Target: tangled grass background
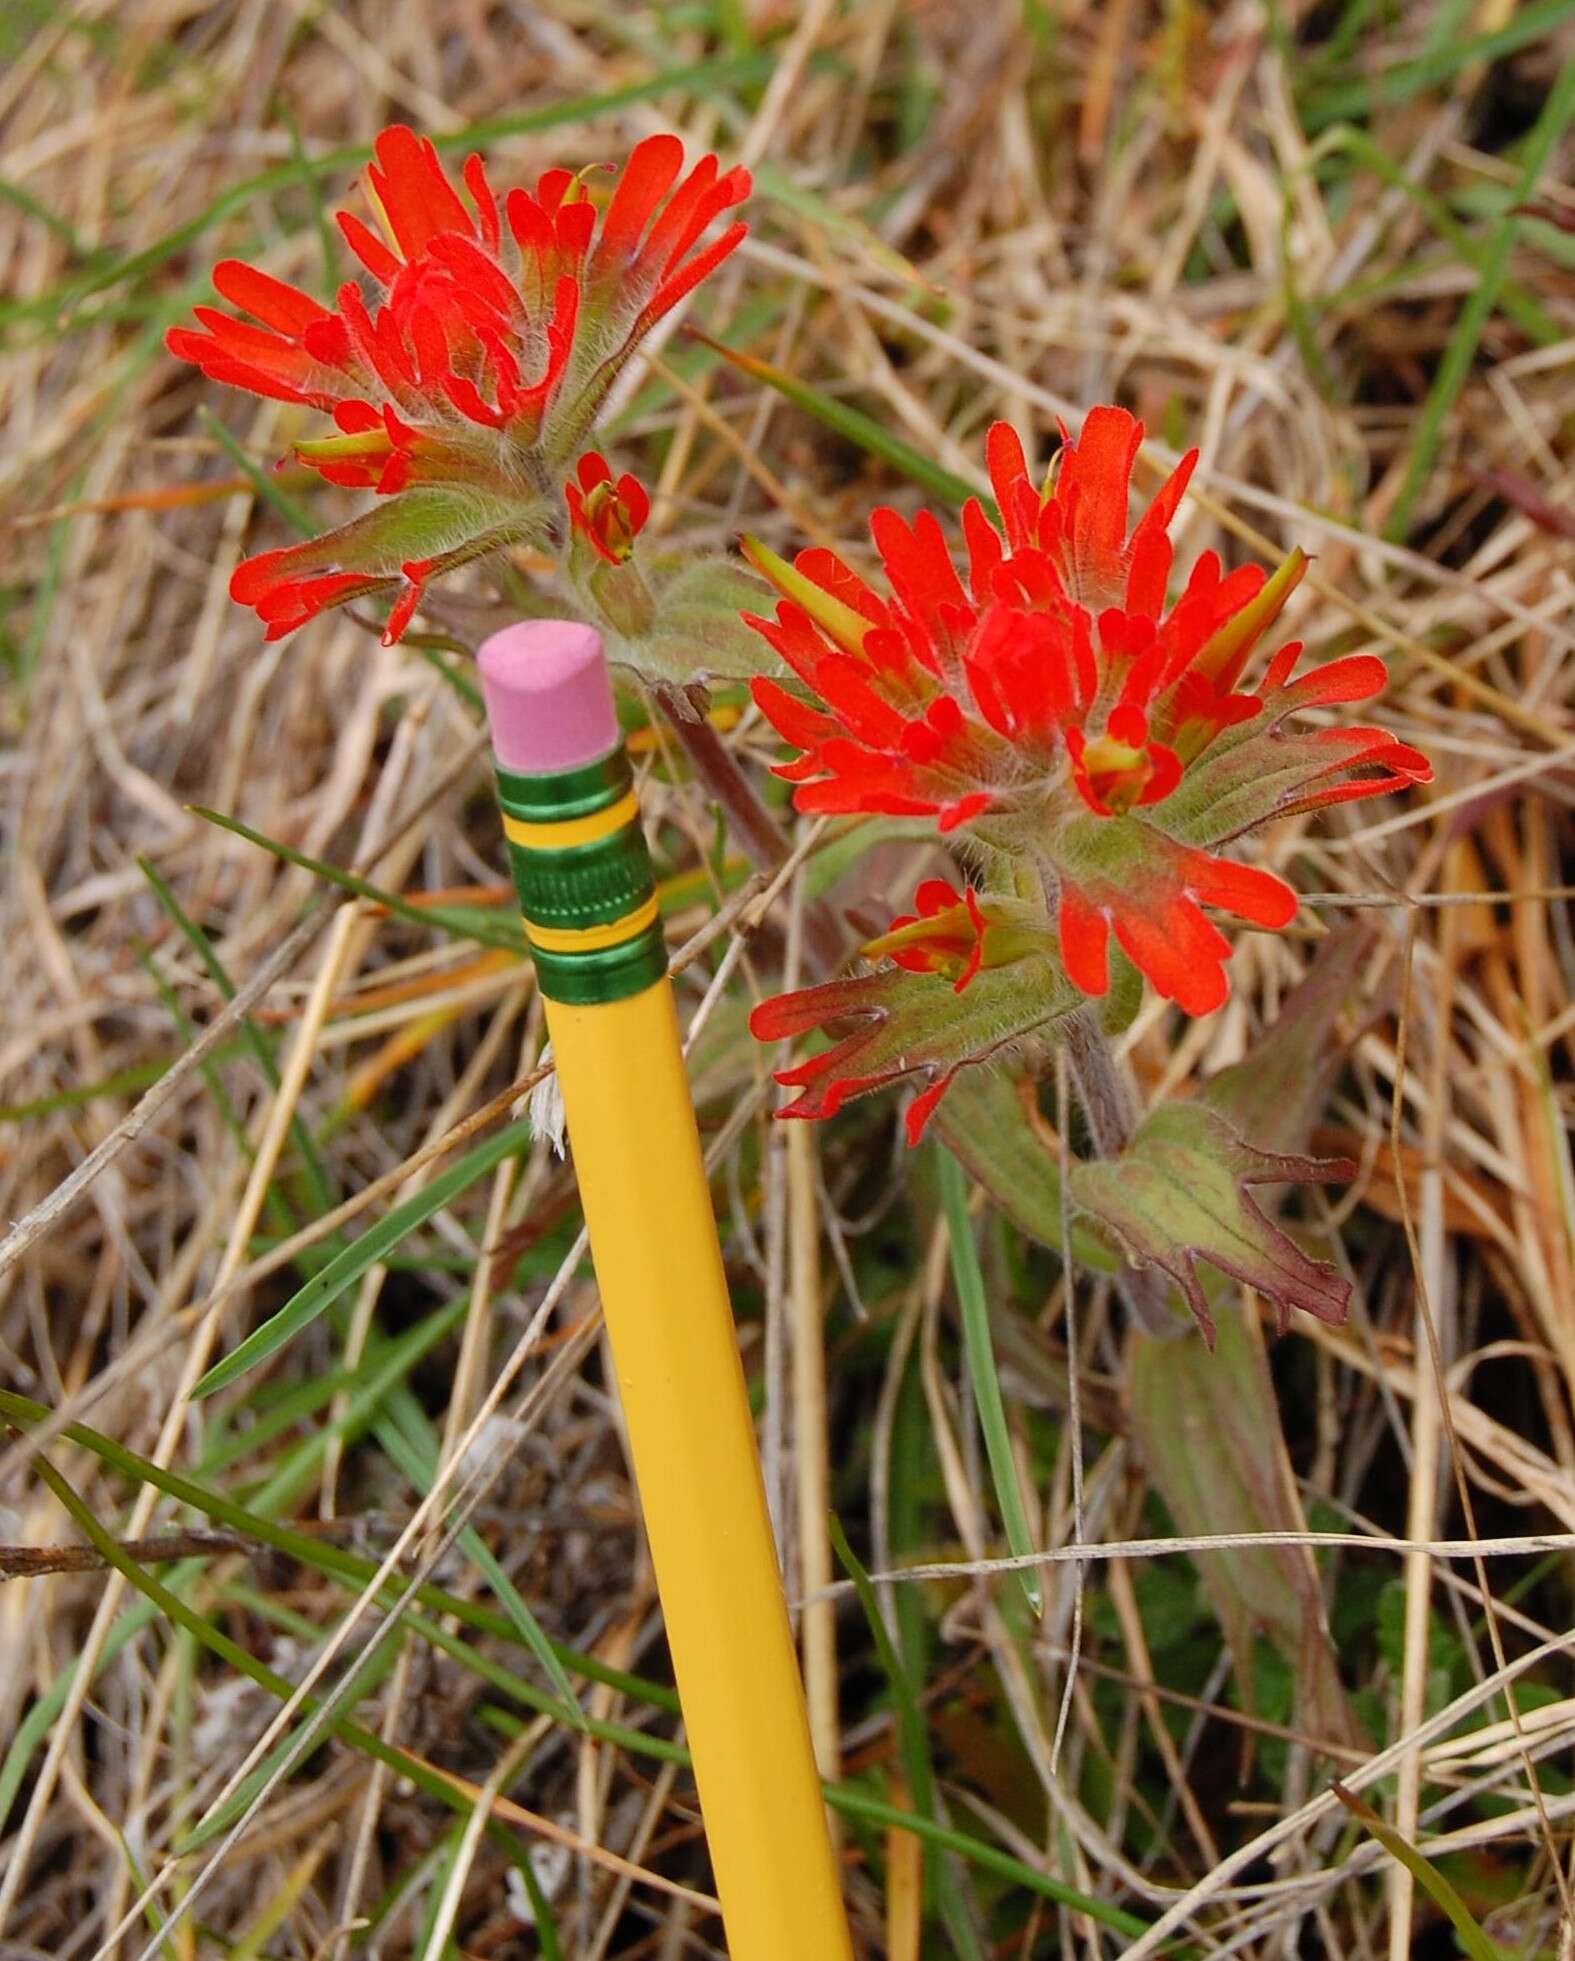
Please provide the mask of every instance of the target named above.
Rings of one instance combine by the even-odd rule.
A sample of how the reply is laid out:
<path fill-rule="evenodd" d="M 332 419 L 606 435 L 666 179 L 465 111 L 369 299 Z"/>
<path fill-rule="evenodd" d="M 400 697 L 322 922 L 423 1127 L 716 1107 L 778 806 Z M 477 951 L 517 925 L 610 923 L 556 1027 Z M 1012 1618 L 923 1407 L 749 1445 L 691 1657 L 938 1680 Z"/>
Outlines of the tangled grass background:
<path fill-rule="evenodd" d="M 929 1159 L 903 1156 L 889 1098 L 788 1147 L 743 1017 L 794 957 L 816 860 L 765 909 L 658 724 L 636 716 L 702 1106 L 792 1595 L 826 1563 L 823 1518 L 798 1502 L 801 1465 L 829 1457 L 832 1503 L 865 1566 L 920 1571 L 878 1591 L 907 1665 L 895 1678 L 851 1589 L 822 1604 L 810 1692 L 837 1732 L 849 1901 L 868 1954 L 1151 1952 L 1174 1929 L 1201 1954 L 1569 1954 L 1575 1196 L 1570 1164 L 1572 669 L 1575 6 L 1566 0 L 1200 6 L 1196 0 L 637 5 L 14 4 L 0 23 L 0 645 L 6 985 L 0 1032 L 0 1360 L 10 1431 L 0 1469 L 0 1951 L 21 1956 L 703 1956 L 719 1942 L 647 1565 L 576 1238 L 573 1179 L 544 1140 L 451 1178 L 538 1072 L 539 1010 L 520 959 L 465 668 L 441 643 L 379 649 L 374 620 L 331 614 L 272 647 L 225 591 L 233 564 L 336 495 L 272 470 L 292 411 L 221 396 L 161 351 L 225 250 L 320 291 L 343 273 L 325 219 L 383 122 L 405 119 L 516 182 L 553 160 L 590 164 L 663 127 L 756 170 L 751 236 L 688 319 L 766 368 L 751 375 L 675 330 L 634 377 L 604 444 L 654 489 L 653 530 L 864 550 L 867 509 L 979 482 L 981 431 L 1000 414 L 1041 440 L 1095 399 L 1128 402 L 1166 446 L 1203 445 L 1182 549 L 1317 554 L 1294 624 L 1316 652 L 1372 647 L 1391 663 L 1384 719 L 1434 759 L 1432 792 L 1295 827 L 1278 845 L 1307 902 L 1290 935 L 1242 937 L 1227 1008 L 1193 1024 L 1151 1001 L 1127 1046 L 1145 1088 L 1176 1095 L 1240 1055 L 1327 933 L 1363 921 L 1374 935 L 1350 1057 L 1314 1142 L 1361 1165 L 1331 1204 L 1358 1289 L 1348 1328 L 1300 1323 L 1270 1361 L 1360 1745 L 1300 1729 L 1295 1683 L 1267 1649 L 1246 1681 L 1125 1436 L 1119 1310 L 1084 1272 L 1069 1356 L 1063 1271 L 993 1211 L 982 1244 L 1002 1379 L 1039 1545 L 1067 1545 L 1077 1455 L 1088 1539 L 1126 1552 L 1046 1565 L 1043 1618 L 1016 1611 L 963 1378 L 951 1275 Z M 377 1220 L 393 1221 L 353 1287 L 261 1376 L 193 1405 L 196 1375 L 322 1263 Z M 1330 1792 L 1338 1771 L 1454 1882 L 1466 1933 Z M 757 774 L 776 748 L 721 692 L 716 723 Z M 825 1308 L 827 1388 L 794 1373 L 792 1333 Z M 289 1715 L 286 1756 L 253 1747 L 309 1674 L 330 1716 Z M 898 840 L 864 867 L 880 899 L 929 861 Z M 1077 1606 L 1084 1628 L 1058 1760 L 1053 1735 Z"/>

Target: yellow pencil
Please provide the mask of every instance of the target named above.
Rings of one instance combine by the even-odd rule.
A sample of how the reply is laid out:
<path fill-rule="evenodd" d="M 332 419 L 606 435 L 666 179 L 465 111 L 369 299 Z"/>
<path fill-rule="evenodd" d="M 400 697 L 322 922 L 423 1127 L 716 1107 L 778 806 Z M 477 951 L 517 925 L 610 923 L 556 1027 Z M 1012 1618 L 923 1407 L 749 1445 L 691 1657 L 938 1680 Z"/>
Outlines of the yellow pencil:
<path fill-rule="evenodd" d="M 685 1068 L 646 849 L 597 633 L 569 623 L 542 620 L 509 627 L 482 646 L 480 661 L 506 834 L 538 976 L 730 1953 L 734 1961 L 851 1961 L 851 1946 L 756 1452 L 754 1431 Z"/>

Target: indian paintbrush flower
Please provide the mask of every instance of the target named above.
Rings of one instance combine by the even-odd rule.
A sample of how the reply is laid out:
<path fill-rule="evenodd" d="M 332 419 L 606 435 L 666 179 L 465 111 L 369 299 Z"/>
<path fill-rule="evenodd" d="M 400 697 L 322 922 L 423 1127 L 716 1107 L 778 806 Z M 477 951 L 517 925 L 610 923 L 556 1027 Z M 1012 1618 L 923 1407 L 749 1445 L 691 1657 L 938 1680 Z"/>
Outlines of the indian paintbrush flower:
<path fill-rule="evenodd" d="M 232 578 L 232 596 L 254 607 L 274 640 L 326 608 L 378 591 L 399 588 L 384 640 L 400 637 L 428 580 L 499 547 L 541 537 L 554 520 L 557 483 L 582 446 L 608 390 L 648 330 L 733 250 L 746 228 L 736 220 L 702 244 L 710 225 L 749 194 L 749 173 L 706 156 L 685 175 L 679 138 L 657 134 L 636 145 L 601 211 L 582 176 L 557 167 L 499 200 L 479 156 L 465 161 L 461 197 L 430 142 L 397 125 L 379 135 L 366 184 L 381 230 L 344 211 L 338 223 L 375 289 L 370 305 L 356 281 L 342 285 L 332 308 L 248 263 L 225 259 L 214 268 L 216 290 L 251 320 L 199 306 L 197 327 L 171 330 L 166 345 L 215 380 L 331 414 L 338 434 L 292 445 L 295 458 L 337 485 L 371 490 L 381 502 L 325 536 L 246 559 Z"/>
<path fill-rule="evenodd" d="M 999 968 L 1042 948 L 1047 935 L 1032 924 L 1032 909 L 1015 900 L 983 895 L 966 883 L 960 893 L 946 878 L 930 878 L 919 884 L 915 896 L 916 914 L 897 916 L 884 934 L 864 944 L 861 951 L 868 960 L 888 957 L 910 972 L 939 973 L 951 981 L 954 993 L 963 993 L 983 967 Z"/>
<path fill-rule="evenodd" d="M 1226 572 L 1213 551 L 1202 555 L 1170 605 L 1171 521 L 1196 459 L 1186 456 L 1128 534 L 1128 491 L 1143 427 L 1122 408 L 1097 407 L 1042 489 L 1033 486 L 1020 440 L 1005 423 L 991 429 L 986 452 L 1001 525 L 974 498 L 963 510 L 968 582 L 959 577 L 936 519 L 876 509 L 870 527 L 891 594 L 885 597 L 828 550 L 805 550 L 791 567 L 757 544 L 749 556 L 782 595 L 775 620 L 751 618 L 800 684 L 757 677 L 753 692 L 764 713 L 800 754 L 780 767 L 805 812 L 925 815 L 988 869 L 1036 871 L 1069 977 L 1088 996 L 1107 991 L 1110 935 L 1161 993 L 1197 1015 L 1226 999 L 1229 942 L 1202 910 L 1206 904 L 1266 927 L 1284 927 L 1296 910 L 1295 892 L 1274 873 L 1221 856 L 1218 848 L 1279 816 L 1430 780 L 1426 757 L 1380 727 L 1287 728 L 1299 712 L 1367 699 L 1383 690 L 1387 670 L 1373 654 L 1346 655 L 1293 679 L 1300 642 L 1281 645 L 1248 687 L 1248 663 L 1306 568 L 1298 551 L 1270 577 L 1253 565 Z"/>

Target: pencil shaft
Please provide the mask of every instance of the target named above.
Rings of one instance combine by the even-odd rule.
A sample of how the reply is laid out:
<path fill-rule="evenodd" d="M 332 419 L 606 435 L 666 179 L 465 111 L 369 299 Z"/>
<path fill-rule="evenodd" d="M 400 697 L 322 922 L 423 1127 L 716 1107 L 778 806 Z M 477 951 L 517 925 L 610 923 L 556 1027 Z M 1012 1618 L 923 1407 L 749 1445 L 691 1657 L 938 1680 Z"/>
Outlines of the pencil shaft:
<path fill-rule="evenodd" d="M 732 1961 L 845 1961 L 851 1950 L 756 1450 L 755 1437 L 669 984 L 666 978 L 628 999 L 583 1006 L 548 999 L 547 1020 L 711 1855 Z"/>

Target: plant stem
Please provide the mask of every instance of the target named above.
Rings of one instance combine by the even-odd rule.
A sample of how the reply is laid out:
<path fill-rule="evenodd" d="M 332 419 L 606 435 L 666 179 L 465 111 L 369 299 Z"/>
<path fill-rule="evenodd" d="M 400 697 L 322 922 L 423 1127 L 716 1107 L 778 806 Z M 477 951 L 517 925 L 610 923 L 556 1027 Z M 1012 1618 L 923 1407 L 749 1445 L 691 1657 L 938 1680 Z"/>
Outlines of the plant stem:
<path fill-rule="evenodd" d="M 1131 1092 L 1121 1076 L 1092 1006 L 1085 1004 L 1066 1017 L 1061 1024 L 1074 1077 L 1096 1151 L 1102 1157 L 1117 1157 L 1129 1142 L 1138 1122 Z"/>
<path fill-rule="evenodd" d="M 668 688 L 656 690 L 658 703 L 701 783 L 720 808 L 737 843 L 757 869 L 772 870 L 784 862 L 791 848 L 788 838 L 740 768 L 736 758 L 709 721 L 695 718 Z M 805 906 L 804 927 L 806 951 L 816 975 L 831 975 L 841 963 L 845 943 L 834 918 L 824 903 L 814 902 Z"/>
<path fill-rule="evenodd" d="M 1097 1156 L 1108 1158 L 1118 1157 L 1136 1130 L 1138 1112 L 1091 1004 L 1086 1004 L 1063 1018 L 1060 1025 L 1073 1077 Z M 1189 1324 L 1169 1309 L 1167 1284 L 1159 1270 L 1152 1266 L 1123 1268 L 1117 1282 L 1136 1323 L 1145 1334 L 1168 1339 L 1186 1333 Z"/>

